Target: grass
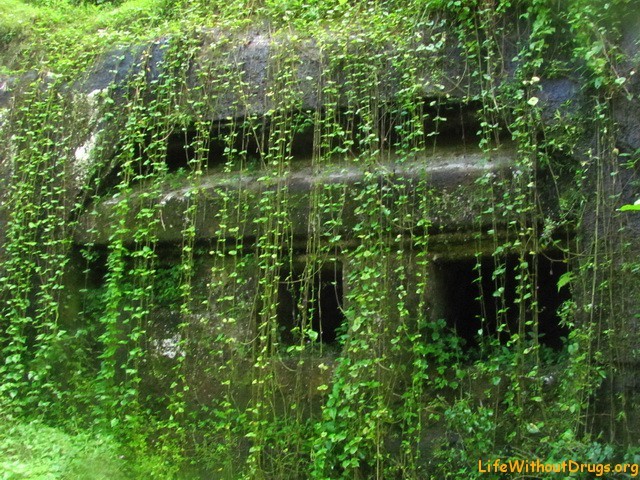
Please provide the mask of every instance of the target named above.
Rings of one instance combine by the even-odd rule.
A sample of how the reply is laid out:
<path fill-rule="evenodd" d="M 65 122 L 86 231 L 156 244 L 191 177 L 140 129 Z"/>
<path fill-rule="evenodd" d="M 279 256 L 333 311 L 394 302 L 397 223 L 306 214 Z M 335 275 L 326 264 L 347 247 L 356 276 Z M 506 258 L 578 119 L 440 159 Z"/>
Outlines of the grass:
<path fill-rule="evenodd" d="M 76 4 L 68 0 L 53 0 L 46 2 L 27 2 L 19 0 L 3 0 L 0 4 L 0 74 L 11 74 L 35 68 L 40 69 L 45 64 L 51 72 L 80 70 L 88 55 L 94 55 L 118 45 L 138 43 L 172 31 L 172 9 L 168 0 L 131 0 L 119 5 L 104 4 L 99 6 L 87 4 Z"/>
<path fill-rule="evenodd" d="M 23 479 L 41 480 L 50 479 L 109 479 L 116 480 L 128 478 L 125 457 L 119 454 L 119 445 L 108 435 L 82 433 L 73 435 L 37 422 L 21 423 L 5 419 L 0 429 L 0 478 L 4 480 Z"/>
<path fill-rule="evenodd" d="M 55 428 L 38 421 L 27 423 L 4 417 L 0 422 L 0 480 L 110 480 L 171 478 L 163 460 L 152 455 L 133 454 L 129 449 L 125 449 L 113 436 L 107 433 L 90 431 L 70 433 L 59 428 Z"/>

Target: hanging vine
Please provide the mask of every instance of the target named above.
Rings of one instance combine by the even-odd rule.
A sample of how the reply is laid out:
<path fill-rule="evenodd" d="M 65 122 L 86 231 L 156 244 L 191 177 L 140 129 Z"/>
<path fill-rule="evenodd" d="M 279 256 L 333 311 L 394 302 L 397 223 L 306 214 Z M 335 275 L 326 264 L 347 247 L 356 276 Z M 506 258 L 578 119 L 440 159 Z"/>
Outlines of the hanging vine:
<path fill-rule="evenodd" d="M 162 476 L 184 472 L 233 478 L 478 478 L 477 459 L 494 458 L 611 462 L 635 458 L 634 397 L 623 384 L 635 365 L 637 263 L 628 214 L 618 210 L 634 187 L 637 151 L 621 150 L 614 105 L 635 99 L 621 46 L 625 1 L 570 1 L 563 7 L 543 0 L 335 2 L 250 0 L 179 2 L 11 2 L 29 22 L 9 25 L 0 19 L 0 43 L 11 47 L 1 56 L 0 93 L 11 89 L 10 109 L 0 95 L 1 173 L 6 183 L 1 212 L 5 222 L 0 259 L 1 331 L 0 414 L 22 422 L 35 417 L 72 432 L 86 427 L 114 433 L 121 445 L 143 457 L 163 457 Z M 549 84 L 566 81 L 581 105 L 550 107 Z M 458 160 L 468 170 L 447 183 L 456 167 Z M 474 298 L 447 300 L 450 290 Z M 550 290 L 560 306 L 545 302 Z M 458 312 L 469 304 L 469 319 Z"/>

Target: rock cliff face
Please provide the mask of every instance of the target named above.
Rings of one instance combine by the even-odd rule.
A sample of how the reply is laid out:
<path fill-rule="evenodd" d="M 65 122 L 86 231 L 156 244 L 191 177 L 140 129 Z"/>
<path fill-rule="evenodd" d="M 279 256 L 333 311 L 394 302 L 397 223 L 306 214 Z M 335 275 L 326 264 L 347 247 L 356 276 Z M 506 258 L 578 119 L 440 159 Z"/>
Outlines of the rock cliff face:
<path fill-rule="evenodd" d="M 241 122 L 254 117 L 262 124 L 279 105 L 274 105 L 271 91 L 275 67 L 273 57 L 289 48 L 295 50 L 297 63 L 293 71 L 297 90 L 292 112 L 322 112 L 328 101 L 333 109 L 346 112 L 353 101 L 344 84 L 346 72 L 326 70 L 331 52 L 322 49 L 314 39 L 293 42 L 285 37 L 273 38 L 266 33 L 248 32 L 239 36 L 213 30 L 200 32 L 192 40 L 200 45 L 197 54 L 189 58 L 184 87 L 188 89 L 177 109 L 184 109 L 187 118 L 194 113 L 189 103 L 206 102 L 207 119 L 220 134 L 211 142 L 222 142 L 221 128 L 232 119 Z M 82 199 L 82 191 L 88 183 L 98 180 L 104 185 L 98 193 L 103 194 L 118 181 L 117 144 L 122 124 L 104 117 L 105 99 L 116 104 L 115 109 L 123 108 L 127 101 L 130 81 L 141 82 L 150 89 L 148 101 L 153 101 L 153 87 L 171 73 L 165 53 L 172 48 L 168 39 L 160 39 L 148 45 L 123 48 L 104 54 L 71 84 L 57 85 L 53 75 L 42 78 L 34 72 L 19 78 L 6 77 L 0 81 L 0 110 L 5 121 L 26 85 L 39 80 L 43 89 L 55 87 L 66 100 L 74 137 L 68 146 L 65 181 L 69 203 Z M 425 130 L 438 131 L 438 144 L 448 148 L 414 154 L 413 165 L 396 166 L 393 157 L 381 161 L 378 181 L 395 176 L 399 182 L 410 183 L 427 176 L 430 183 L 446 192 L 473 184 L 478 177 L 492 170 L 501 175 L 509 170 L 508 151 L 516 148 L 506 145 L 494 153 L 483 154 L 477 147 L 480 125 L 475 112 L 478 105 L 468 101 L 482 87 L 463 66 L 463 52 L 453 43 L 436 52 L 432 44 L 424 45 L 424 52 L 416 63 L 424 70 L 413 73 L 421 80 L 422 90 L 415 95 L 427 105 L 438 105 L 437 110 L 426 108 Z M 316 184 L 328 182 L 345 186 L 362 183 L 362 171 L 341 159 L 323 171 L 311 168 L 313 149 L 313 126 L 307 125 L 306 130 L 292 138 L 295 161 L 286 177 L 287 186 L 299 195 Z M 550 123 L 578 114 L 584 107 L 576 78 L 542 79 L 538 93 L 541 118 Z M 222 151 L 209 152 L 209 172 L 219 172 L 208 176 L 202 193 L 210 199 L 216 189 L 254 184 L 249 190 L 261 190 L 254 182 L 261 174 L 222 173 L 225 158 Z M 188 138 L 194 134 L 192 124 L 179 126 L 168 140 L 166 161 L 170 170 L 186 169 L 193 154 L 186 153 Z M 380 76 L 377 102 L 389 111 L 401 90 L 401 74 L 389 63 L 388 69 L 375 73 Z M 175 214 L 194 186 L 177 180 L 163 188 L 157 201 Z M 226 93 L 212 90 L 208 74 L 219 74 L 219 70 L 232 70 L 231 78 L 241 89 L 228 84 Z M 391 57 L 396 53 L 393 46 L 384 44 L 366 54 Z M 173 233 L 160 233 L 163 240 L 178 240 L 180 231 L 165 222 L 161 231 L 174 229 Z M 474 211 L 466 209 L 466 220 L 446 219 L 450 227 L 466 222 L 469 231 Z M 77 235 L 80 243 L 89 241 L 86 214 Z M 4 158 L 2 175 L 8 185 L 11 171 L 9 150 Z M 329 98 L 325 86 L 327 79 L 337 84 L 336 98 Z M 509 79 L 517 65 L 511 63 L 496 81 Z M 429 33 L 442 39 L 451 34 L 444 26 Z M 109 204 L 108 194 L 100 203 L 100 210 L 105 211 Z M 91 220 L 107 227 L 104 214 Z M 259 156 L 259 145 L 252 145 L 254 158 Z M 99 241 L 104 244 L 108 236 L 104 228 Z M 382 139 L 381 148 L 390 146 L 391 139 Z M 354 33 L 352 41 L 358 51 L 358 37 Z M 351 151 L 350 159 L 360 153 Z M 452 215 L 464 215 L 465 209 Z"/>
<path fill-rule="evenodd" d="M 610 335 L 595 348 L 610 351 L 619 375 L 608 384 L 617 394 L 633 388 L 628 373 L 637 366 L 638 272 L 640 216 L 620 216 L 615 209 L 638 198 L 639 109 L 638 50 L 640 22 L 623 25 L 619 74 L 626 88 L 606 100 L 614 118 L 610 124 L 583 121 L 596 106 L 580 69 L 563 68 L 552 78 L 524 77 L 517 46 L 524 43 L 517 25 L 505 34 L 503 57 L 512 59 L 484 76 L 469 68 L 469 53 L 444 23 L 434 23 L 427 35 L 416 34 L 404 47 L 414 52 L 409 82 L 402 51 L 390 41 L 364 45 L 357 31 L 339 34 L 348 41 L 251 31 L 239 34 L 203 29 L 187 39 L 161 38 L 151 44 L 125 47 L 102 54 L 78 77 L 61 79 L 40 72 L 0 78 L 0 127 L 9 140 L 2 144 L 0 215 L 3 277 L 13 275 L 17 238 L 15 209 L 32 208 L 19 192 L 27 186 L 24 154 L 38 137 L 25 133 L 19 110 L 40 108 L 32 98 L 54 98 L 60 125 L 46 134 L 52 143 L 45 163 L 32 174 L 36 201 L 55 203 L 25 218 L 35 246 L 39 236 L 65 261 L 56 299 L 61 325 L 88 344 L 106 344 L 97 372 L 118 364 L 108 381 L 123 382 L 132 371 L 154 408 L 168 408 L 170 392 L 180 382 L 184 407 L 198 416 L 231 397 L 239 410 L 259 411 L 265 383 L 274 387 L 273 412 L 299 404 L 301 418 L 321 418 L 331 382 L 343 375 L 360 378 L 344 364 L 370 356 L 381 382 L 409 388 L 417 339 L 438 323 L 465 356 L 480 359 L 489 337 L 507 350 L 525 339 L 561 357 L 574 327 L 599 322 L 592 335 Z M 486 89 L 513 88 L 515 105 L 524 81 L 529 107 L 513 106 L 508 117 L 493 114 Z M 24 317 L 41 303 L 40 283 L 54 268 L 36 259 Z M 468 380 L 470 392 L 504 396 L 498 375 L 491 381 L 480 375 Z M 435 448 L 446 438 L 444 425 L 437 422 L 422 434 L 420 449 Z M 604 307 L 606 292 L 592 288 L 597 282 L 625 290 L 625 301 Z M 550 136 L 579 127 L 570 149 Z M 396 424 L 385 433 L 389 451 L 399 453 Z M 578 196 L 589 204 L 576 221 L 566 221 L 580 206 Z M 376 59 L 354 71 L 349 61 Z M 522 136 L 519 114 L 533 130 Z M 602 129 L 615 127 L 616 134 L 603 141 Z"/>

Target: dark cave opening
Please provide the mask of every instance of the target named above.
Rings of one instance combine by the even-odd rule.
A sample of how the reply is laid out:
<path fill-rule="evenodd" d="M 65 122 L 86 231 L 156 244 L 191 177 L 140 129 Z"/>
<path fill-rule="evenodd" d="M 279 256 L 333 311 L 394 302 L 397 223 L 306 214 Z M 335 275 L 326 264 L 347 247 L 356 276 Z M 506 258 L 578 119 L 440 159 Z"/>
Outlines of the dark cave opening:
<path fill-rule="evenodd" d="M 335 344 L 339 337 L 341 328 L 344 323 L 342 267 L 338 264 L 331 264 L 314 273 L 310 279 L 303 268 L 296 268 L 283 274 L 278 287 L 278 300 L 277 315 L 280 332 L 280 339 L 283 344 L 288 345 L 298 344 L 303 336 L 309 340 L 315 335 L 310 332 L 315 332 L 316 340 L 321 343 L 328 345 Z"/>
<path fill-rule="evenodd" d="M 406 143 L 418 141 L 413 130 L 417 127 L 412 120 L 417 114 L 424 134 L 421 138 L 427 146 L 475 146 L 480 139 L 477 133 L 480 127 L 477 118 L 478 105 L 473 103 L 466 104 L 442 102 L 426 98 L 415 112 L 408 112 L 406 108 L 393 102 L 380 106 L 374 117 L 374 124 L 366 124 L 359 109 L 342 107 L 333 110 L 321 109 L 320 113 L 312 110 L 299 110 L 251 119 L 242 117 L 213 123 L 208 137 L 202 140 L 202 146 L 206 151 L 206 158 L 202 158 L 202 168 L 212 171 L 221 170 L 226 164 L 231 170 L 258 169 L 269 153 L 287 157 L 294 161 L 309 160 L 315 153 L 357 156 L 371 148 L 396 150 Z M 196 132 L 193 126 L 181 131 L 170 134 L 167 141 L 166 165 L 169 172 L 191 169 L 195 156 Z M 369 144 L 374 133 L 373 147 Z"/>
<path fill-rule="evenodd" d="M 521 304 L 519 298 L 530 293 L 532 289 L 526 289 L 522 294 L 518 293 L 519 276 L 522 272 L 518 256 L 512 255 L 497 260 L 491 256 L 457 259 L 439 259 L 435 264 L 436 299 L 434 303 L 437 317 L 446 319 L 448 325 L 462 339 L 465 351 L 479 347 L 480 335 L 497 336 L 504 342 L 518 330 Z M 568 289 L 557 289 L 558 280 L 567 270 L 567 264 L 556 254 L 540 254 L 525 259 L 532 271 L 533 263 L 537 261 L 537 279 L 530 278 L 534 285 L 538 306 L 538 337 L 540 344 L 557 351 L 561 349 L 569 332 L 568 328 L 561 324 L 558 309 L 570 297 Z M 531 318 L 531 297 L 523 301 L 525 318 Z M 535 333 L 531 326 L 526 326 L 528 338 Z"/>
<path fill-rule="evenodd" d="M 267 116 L 258 121 L 252 121 L 241 118 L 236 119 L 236 125 L 232 128 L 229 122 L 220 122 L 214 125 L 208 137 L 202 141 L 201 146 L 207 153 L 202 155 L 201 168 L 211 171 L 221 171 L 225 166 L 232 171 L 246 169 L 251 170 L 258 169 L 262 161 L 271 153 L 278 155 L 291 156 L 294 160 L 311 158 L 314 150 L 314 128 L 311 118 L 312 112 L 294 112 L 282 131 L 272 131 L 271 121 Z M 191 169 L 196 156 L 196 130 L 192 128 L 183 131 L 172 133 L 167 139 L 166 166 L 170 173 Z"/>
<path fill-rule="evenodd" d="M 196 132 L 193 130 L 173 133 L 167 139 L 166 163 L 168 173 L 174 173 L 182 170 L 186 171 L 190 170 L 196 158 Z M 206 159 L 203 154 L 201 167 L 208 168 L 222 167 L 226 162 L 224 154 L 225 148 L 225 143 L 214 135 L 204 141 L 202 147 L 206 149 Z"/>

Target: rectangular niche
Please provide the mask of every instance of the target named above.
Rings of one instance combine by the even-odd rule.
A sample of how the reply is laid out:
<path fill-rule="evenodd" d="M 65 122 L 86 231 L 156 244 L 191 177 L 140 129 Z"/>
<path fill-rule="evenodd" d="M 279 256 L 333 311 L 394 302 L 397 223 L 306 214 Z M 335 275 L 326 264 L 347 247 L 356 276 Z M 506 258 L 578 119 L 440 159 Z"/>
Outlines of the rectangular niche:
<path fill-rule="evenodd" d="M 285 152 L 295 160 L 312 158 L 314 148 L 314 127 L 311 119 L 313 115 L 311 111 L 290 113 L 291 119 L 285 132 L 272 132 L 270 121 L 266 117 L 254 122 L 241 118 L 236 119 L 235 130 L 233 134 L 230 121 L 214 123 L 208 137 L 204 140 L 204 146 L 207 150 L 206 158 L 203 158 L 202 167 L 212 172 L 220 171 L 227 164 L 232 170 L 257 169 L 263 155 L 268 154 L 272 142 L 271 148 L 280 148 L 280 135 L 285 141 Z M 165 161 L 169 172 L 186 171 L 191 169 L 190 163 L 195 159 L 194 141 L 196 137 L 195 127 L 191 127 L 185 131 L 172 133 L 167 140 L 167 149 Z M 228 165 L 230 158 L 235 158 L 235 165 Z M 240 165 L 239 158 L 243 159 Z"/>
<path fill-rule="evenodd" d="M 302 343 L 318 342 L 324 345 L 336 345 L 344 322 L 342 264 L 338 262 L 324 263 L 320 268 L 315 269 L 313 265 L 309 265 L 306 270 L 303 264 L 294 265 L 293 269 L 282 271 L 278 289 L 278 300 L 277 315 L 279 328 L 280 340 L 283 345 L 294 345 Z M 314 269 L 310 273 L 308 269 Z"/>
<path fill-rule="evenodd" d="M 463 341 L 464 350 L 470 351 L 479 346 L 479 334 L 497 336 L 498 318 L 506 319 L 506 329 L 499 335 L 506 340 L 511 333 L 518 331 L 519 305 L 516 301 L 517 277 L 519 273 L 517 255 L 510 255 L 497 261 L 491 256 L 487 255 L 479 258 L 441 258 L 434 261 L 432 273 L 432 284 L 431 319 L 444 318 L 447 324 Z M 538 300 L 538 335 L 539 343 L 555 350 L 560 350 L 569 332 L 567 328 L 561 324 L 557 312 L 562 303 L 570 298 L 568 288 L 558 291 L 557 283 L 561 275 L 567 272 L 567 264 L 561 260 L 561 255 L 540 254 L 536 256 L 538 264 L 538 276 L 536 284 Z M 502 296 L 495 293 L 500 287 L 504 289 Z M 534 260 L 530 256 L 527 260 L 531 266 Z M 495 270 L 503 272 L 494 277 Z M 528 327 L 528 334 L 533 334 Z"/>
<path fill-rule="evenodd" d="M 194 146 L 196 135 L 195 129 L 190 129 L 186 131 L 173 133 L 167 138 L 167 148 L 165 160 L 168 172 L 188 171 L 192 169 L 191 163 L 196 157 Z M 206 151 L 206 158 L 202 158 L 202 168 L 213 171 L 222 170 L 228 158 L 224 150 L 229 147 L 224 140 L 225 136 L 230 134 L 228 129 L 220 127 L 215 131 L 211 133 L 209 138 L 204 139 Z M 257 156 L 257 147 L 254 141 L 249 144 L 245 143 L 244 139 L 238 138 L 230 148 L 236 151 L 246 152 L 245 157 L 249 158 Z"/>
<path fill-rule="evenodd" d="M 386 103 L 377 109 L 374 124 L 367 124 L 359 113 L 349 108 L 343 107 L 328 111 L 324 108 L 319 111 L 307 110 L 280 111 L 274 116 L 265 116 L 253 118 L 242 117 L 212 123 L 208 137 L 203 139 L 203 147 L 207 149 L 206 158 L 202 158 L 202 166 L 212 172 L 221 171 L 225 164 L 233 170 L 258 168 L 265 154 L 279 152 L 294 161 L 303 163 L 311 160 L 313 154 L 333 152 L 350 158 L 370 149 L 370 135 L 362 133 L 371 130 L 375 137 L 374 144 L 379 149 L 392 151 L 409 140 L 405 138 L 416 125 L 407 124 L 411 117 L 402 105 Z M 460 148 L 477 145 L 479 139 L 476 132 L 480 129 L 476 115 L 479 104 L 461 104 L 428 98 L 419 106 L 421 127 L 425 132 L 421 138 L 428 146 L 440 145 Z M 189 171 L 191 161 L 195 158 L 194 143 L 196 136 L 195 124 L 183 130 L 171 133 L 167 138 L 166 163 L 168 172 Z M 243 165 L 227 165 L 232 156 L 238 162 L 237 156 L 242 158 Z"/>

